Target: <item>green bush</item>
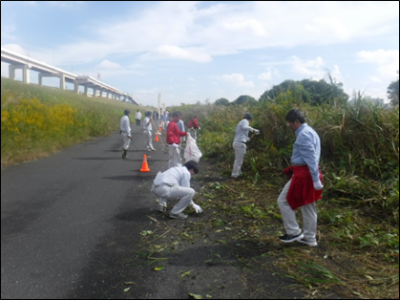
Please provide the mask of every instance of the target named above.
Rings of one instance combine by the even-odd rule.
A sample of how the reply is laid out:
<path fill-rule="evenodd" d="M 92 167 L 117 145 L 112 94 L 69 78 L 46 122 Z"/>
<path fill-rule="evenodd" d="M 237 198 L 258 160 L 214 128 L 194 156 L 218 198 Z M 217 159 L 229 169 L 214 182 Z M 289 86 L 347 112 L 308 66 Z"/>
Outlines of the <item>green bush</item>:
<path fill-rule="evenodd" d="M 253 114 L 254 122 L 252 126 L 261 130 L 261 135 L 253 138 L 248 147 L 248 154 L 245 159 L 244 169 L 253 179 L 256 174 L 267 180 L 281 176 L 282 170 L 289 166 L 295 136 L 288 126 L 284 116 L 293 108 L 299 108 L 307 114 L 307 121 L 320 135 L 322 143 L 322 156 L 321 169 L 325 178 L 325 197 L 332 197 L 344 202 L 350 202 L 356 205 L 367 204 L 376 207 L 378 212 L 393 215 L 398 219 L 399 192 L 399 109 L 387 109 L 377 104 L 373 104 L 359 97 L 353 104 L 345 104 L 336 100 L 333 105 L 326 104 L 315 107 L 305 103 L 296 95 L 296 91 L 287 91 L 278 95 L 275 100 L 260 103 L 255 107 L 225 107 L 208 105 L 177 107 L 187 115 L 198 114 L 202 129 L 199 141 L 200 147 L 206 156 L 216 158 L 226 170 L 232 167 L 234 160 L 232 145 L 236 126 L 249 108 Z"/>

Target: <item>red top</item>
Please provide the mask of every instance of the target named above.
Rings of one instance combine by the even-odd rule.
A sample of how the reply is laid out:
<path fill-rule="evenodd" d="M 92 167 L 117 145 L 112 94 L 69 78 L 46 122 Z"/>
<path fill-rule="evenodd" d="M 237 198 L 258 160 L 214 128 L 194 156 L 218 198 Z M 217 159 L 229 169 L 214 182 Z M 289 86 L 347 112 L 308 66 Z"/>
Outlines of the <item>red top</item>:
<path fill-rule="evenodd" d="M 180 132 L 176 123 L 172 121 L 172 122 L 169 123 L 167 130 L 167 142 L 169 145 L 176 144 L 180 144 L 181 142 L 181 138 L 179 137 L 183 137 L 187 135 L 185 132 Z"/>
<path fill-rule="evenodd" d="M 292 180 L 287 197 L 287 200 L 292 209 L 294 210 L 298 208 L 315 202 L 322 199 L 322 190 L 320 191 L 315 190 L 311 173 L 308 166 L 293 166 L 283 171 L 290 178 L 293 174 Z M 320 171 L 320 178 L 322 183 L 322 175 Z"/>
<path fill-rule="evenodd" d="M 198 119 L 196 118 L 195 118 L 189 123 L 188 127 L 191 128 L 195 127 L 193 128 L 198 129 L 199 129 Z"/>

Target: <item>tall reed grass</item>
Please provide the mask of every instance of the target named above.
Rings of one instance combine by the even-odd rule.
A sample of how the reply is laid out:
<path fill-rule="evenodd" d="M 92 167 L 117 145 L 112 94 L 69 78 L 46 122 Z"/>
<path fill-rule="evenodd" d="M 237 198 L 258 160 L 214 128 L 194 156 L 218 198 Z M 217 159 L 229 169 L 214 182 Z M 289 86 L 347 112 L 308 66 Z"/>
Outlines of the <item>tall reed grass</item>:
<path fill-rule="evenodd" d="M 261 130 L 261 135 L 254 138 L 250 144 L 244 167 L 250 177 L 256 176 L 271 180 L 281 177 L 281 171 L 289 165 L 295 136 L 288 126 L 284 116 L 293 108 L 299 108 L 306 113 L 308 124 L 316 129 L 322 140 L 322 156 L 321 169 L 325 176 L 325 197 L 334 198 L 338 201 L 349 202 L 359 206 L 365 204 L 373 206 L 384 216 L 391 215 L 398 221 L 399 195 L 399 110 L 386 108 L 363 99 L 360 95 L 353 104 L 345 104 L 325 105 L 313 107 L 303 103 L 289 91 L 278 96 L 276 100 L 260 104 L 256 107 L 223 107 L 210 105 L 178 107 L 174 109 L 183 111 L 188 121 L 193 115 L 198 115 L 203 129 L 199 142 L 203 152 L 210 157 L 217 157 L 228 174 L 234 160 L 232 146 L 236 125 L 250 108 L 254 118 L 252 126 Z"/>

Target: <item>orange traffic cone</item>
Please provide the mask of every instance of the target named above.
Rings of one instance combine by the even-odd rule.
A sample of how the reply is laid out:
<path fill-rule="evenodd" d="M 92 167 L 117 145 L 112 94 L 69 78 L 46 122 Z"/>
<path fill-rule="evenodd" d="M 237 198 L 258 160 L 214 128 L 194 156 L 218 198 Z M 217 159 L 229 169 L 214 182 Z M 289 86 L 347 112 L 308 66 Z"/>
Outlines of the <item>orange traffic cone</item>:
<path fill-rule="evenodd" d="M 159 142 L 159 133 L 157 132 L 155 140 L 155 142 Z"/>
<path fill-rule="evenodd" d="M 147 160 L 147 156 L 145 154 L 143 160 L 142 169 L 139 171 L 142 172 L 150 172 L 150 171 Z"/>

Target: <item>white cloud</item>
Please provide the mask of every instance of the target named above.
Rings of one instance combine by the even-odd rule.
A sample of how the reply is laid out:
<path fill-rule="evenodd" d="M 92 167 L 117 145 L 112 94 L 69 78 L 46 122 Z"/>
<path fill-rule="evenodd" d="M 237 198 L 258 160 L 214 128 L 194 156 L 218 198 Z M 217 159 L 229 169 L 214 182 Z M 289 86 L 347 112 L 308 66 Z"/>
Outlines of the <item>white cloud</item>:
<path fill-rule="evenodd" d="M 29 53 L 24 48 L 17 44 L 7 44 L 2 46 L 2 47 L 7 49 L 9 50 L 25 56 L 29 56 Z"/>
<path fill-rule="evenodd" d="M 392 79 L 396 78 L 399 67 L 399 50 L 386 50 L 380 49 L 375 51 L 361 51 L 357 53 L 360 62 L 371 63 L 377 65 L 379 74 L 386 79 Z"/>
<path fill-rule="evenodd" d="M 112 62 L 108 60 L 103 60 L 100 64 L 96 65 L 96 68 L 104 70 L 109 70 L 109 69 L 113 70 L 120 69 L 123 67 L 117 63 Z"/>
<path fill-rule="evenodd" d="M 246 81 L 244 75 L 236 73 L 232 73 L 234 74 L 227 74 L 220 77 L 220 80 L 235 85 L 239 87 L 253 88 L 255 86 L 253 82 L 251 81 Z"/>
<path fill-rule="evenodd" d="M 382 81 L 379 77 L 375 76 L 371 76 L 369 77 L 372 82 L 378 83 L 382 83 Z"/>
<path fill-rule="evenodd" d="M 300 2 L 275 2 L 257 1 L 233 3 L 205 4 L 194 1 L 166 2 L 162 1 L 152 3 L 147 9 L 138 15 L 136 11 L 125 13 L 121 21 L 105 21 L 87 28 L 94 38 L 85 41 L 62 45 L 55 49 L 60 64 L 68 62 L 86 63 L 104 59 L 109 55 L 117 54 L 132 55 L 146 53 L 145 58 L 177 59 L 198 62 L 210 62 L 215 55 L 226 55 L 252 49 L 265 49 L 273 47 L 292 47 L 303 45 L 337 44 L 349 41 L 354 42 L 367 38 L 396 33 L 396 24 L 398 20 L 399 3 L 395 1 L 391 2 Z M 54 5 L 64 6 L 73 5 L 82 5 L 83 1 L 53 1 Z M 36 55 L 52 57 L 52 53 L 45 49 L 39 49 Z"/>
<path fill-rule="evenodd" d="M 273 72 L 269 71 L 268 72 L 260 74 L 258 77 L 258 79 L 265 81 L 269 81 L 272 80 L 272 73 Z"/>
<path fill-rule="evenodd" d="M 223 27 L 228 30 L 236 32 L 253 34 L 260 37 L 262 36 L 266 36 L 267 34 L 263 24 L 260 22 L 254 19 L 248 19 L 248 20 L 237 22 L 230 23 L 226 22 L 223 23 Z"/>
<path fill-rule="evenodd" d="M 303 60 L 293 55 L 292 60 L 292 67 L 293 71 L 301 75 L 306 76 L 310 78 L 317 79 L 319 79 L 324 76 L 327 72 L 327 71 L 322 69 L 325 67 L 325 63 L 321 57 L 317 57 L 316 59 L 310 60 Z"/>
<path fill-rule="evenodd" d="M 144 59 L 170 59 L 187 60 L 202 63 L 209 62 L 212 60 L 211 56 L 204 52 L 199 49 L 190 48 L 184 49 L 180 47 L 176 46 L 167 45 L 163 45 L 141 57 Z"/>

